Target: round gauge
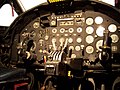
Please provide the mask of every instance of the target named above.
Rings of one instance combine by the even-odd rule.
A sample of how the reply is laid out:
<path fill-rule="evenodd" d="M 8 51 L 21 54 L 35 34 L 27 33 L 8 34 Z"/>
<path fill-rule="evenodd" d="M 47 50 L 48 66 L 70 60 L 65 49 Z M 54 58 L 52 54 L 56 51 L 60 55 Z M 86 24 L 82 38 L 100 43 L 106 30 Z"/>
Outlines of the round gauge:
<path fill-rule="evenodd" d="M 92 17 L 91 19 L 90 17 L 86 19 L 86 24 L 88 25 L 92 25 L 94 21 Z"/>
<path fill-rule="evenodd" d="M 53 30 L 52 28 L 52 33 L 57 33 L 57 29 L 55 27 Z"/>
<path fill-rule="evenodd" d="M 76 39 L 77 43 L 81 43 L 82 41 L 83 40 L 79 37 Z"/>
<path fill-rule="evenodd" d="M 69 30 L 69 33 L 73 33 L 74 31 L 74 29 L 72 28 L 67 29 Z"/>
<path fill-rule="evenodd" d="M 94 28 L 92 26 L 88 26 L 86 29 L 86 33 L 88 34 L 92 34 L 94 32 Z"/>
<path fill-rule="evenodd" d="M 112 51 L 117 51 L 117 46 L 112 46 Z"/>
<path fill-rule="evenodd" d="M 102 24 L 103 22 L 103 18 L 101 16 L 97 16 L 95 19 L 95 23 L 98 24 Z"/>
<path fill-rule="evenodd" d="M 33 27 L 33 28 L 37 29 L 35 28 L 39 28 L 40 24 L 39 22 L 34 22 Z"/>
<path fill-rule="evenodd" d="M 73 41 L 72 37 L 71 39 L 70 37 L 68 40 L 69 43 L 72 43 Z"/>
<path fill-rule="evenodd" d="M 60 33 L 64 33 L 65 31 L 64 27 L 63 29 L 62 27 L 60 30 Z"/>
<path fill-rule="evenodd" d="M 119 39 L 118 35 L 114 34 L 111 35 L 112 41 L 113 43 L 117 43 L 119 40 Z"/>
<path fill-rule="evenodd" d="M 88 44 L 93 43 L 94 39 L 93 36 L 90 35 L 86 37 L 86 41 Z"/>
<path fill-rule="evenodd" d="M 77 30 L 78 33 L 81 33 L 82 32 L 82 28 L 80 27 L 78 27 Z"/>
<path fill-rule="evenodd" d="M 76 54 L 72 54 L 71 57 L 72 58 L 76 58 L 77 57 Z"/>
<path fill-rule="evenodd" d="M 36 34 L 34 30 L 33 29 L 30 33 L 30 37 L 32 38 L 36 36 Z"/>
<path fill-rule="evenodd" d="M 103 44 L 103 40 L 99 40 L 98 42 L 97 40 L 96 46 L 97 50 L 101 51 L 100 46 L 104 45 Z"/>
<path fill-rule="evenodd" d="M 62 38 L 59 39 L 59 42 L 62 43 L 66 40 L 62 37 Z"/>
<path fill-rule="evenodd" d="M 86 48 L 86 52 L 89 54 L 93 53 L 94 52 L 94 48 L 91 46 L 87 46 Z"/>
<path fill-rule="evenodd" d="M 96 34 L 101 37 L 102 37 L 104 32 L 105 28 L 101 26 L 99 26 L 96 31 Z"/>
<path fill-rule="evenodd" d="M 80 46 L 76 46 L 75 49 L 76 51 L 80 51 Z"/>
<path fill-rule="evenodd" d="M 74 46 L 69 46 L 69 50 L 72 50 L 70 49 L 74 50 Z"/>
<path fill-rule="evenodd" d="M 115 32 L 117 30 L 117 26 L 115 24 L 111 24 L 108 26 L 108 30 L 111 32 Z"/>
<path fill-rule="evenodd" d="M 56 42 L 56 38 L 52 38 L 52 42 Z"/>

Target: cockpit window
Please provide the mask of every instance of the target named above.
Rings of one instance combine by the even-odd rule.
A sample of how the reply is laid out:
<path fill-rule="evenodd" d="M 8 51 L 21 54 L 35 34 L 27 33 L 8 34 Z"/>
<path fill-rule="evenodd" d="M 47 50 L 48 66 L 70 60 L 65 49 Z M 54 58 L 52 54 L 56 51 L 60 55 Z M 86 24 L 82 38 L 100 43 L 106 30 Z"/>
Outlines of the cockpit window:
<path fill-rule="evenodd" d="M 10 25 L 15 19 L 18 15 L 15 11 L 11 6 L 10 4 L 4 4 L 0 9 L 0 26 L 10 26 Z"/>
<path fill-rule="evenodd" d="M 25 11 L 30 9 L 42 3 L 47 2 L 47 0 L 17 0 L 20 5 L 20 6 L 22 9 L 24 13 Z"/>

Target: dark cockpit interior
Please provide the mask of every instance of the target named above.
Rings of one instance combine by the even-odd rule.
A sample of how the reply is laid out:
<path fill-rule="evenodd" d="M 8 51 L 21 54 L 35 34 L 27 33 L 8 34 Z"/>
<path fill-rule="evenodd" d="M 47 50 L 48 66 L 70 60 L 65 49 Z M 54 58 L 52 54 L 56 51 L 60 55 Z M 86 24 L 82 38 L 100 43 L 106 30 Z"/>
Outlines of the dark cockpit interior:
<path fill-rule="evenodd" d="M 3 90 L 120 90 L 120 62 L 119 58 L 120 54 L 120 12 L 119 8 L 108 4 L 100 1 L 94 0 L 64 0 L 53 2 L 56 0 L 48 0 L 49 2 L 44 3 L 37 6 L 21 14 L 22 10 L 19 11 L 20 14 L 6 30 L 5 32 L 0 35 L 1 38 L 0 43 L 0 60 L 1 64 L 0 73 L 0 89 Z M 6 88 L 9 87 L 10 89 Z"/>

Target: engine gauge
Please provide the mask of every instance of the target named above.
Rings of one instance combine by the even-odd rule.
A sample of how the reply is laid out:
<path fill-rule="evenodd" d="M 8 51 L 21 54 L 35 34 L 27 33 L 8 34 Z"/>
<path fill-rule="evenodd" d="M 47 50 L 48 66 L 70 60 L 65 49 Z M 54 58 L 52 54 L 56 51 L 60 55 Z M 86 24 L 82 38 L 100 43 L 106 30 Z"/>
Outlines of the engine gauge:
<path fill-rule="evenodd" d="M 108 30 L 111 32 L 115 32 L 117 30 L 117 26 L 115 24 L 111 24 L 108 26 Z"/>
<path fill-rule="evenodd" d="M 101 37 L 102 37 L 104 32 L 105 28 L 101 26 L 99 26 L 96 31 L 96 34 Z"/>
<path fill-rule="evenodd" d="M 97 40 L 96 46 L 97 50 L 101 51 L 100 46 L 104 45 L 103 44 L 103 40 L 99 40 L 98 42 Z"/>
<path fill-rule="evenodd" d="M 90 35 L 86 37 L 86 41 L 88 44 L 93 43 L 94 39 L 93 36 Z"/>
<path fill-rule="evenodd" d="M 118 35 L 114 34 L 111 35 L 112 41 L 113 43 L 117 43 L 119 40 L 119 39 Z"/>
<path fill-rule="evenodd" d="M 72 28 L 70 28 L 68 29 L 69 33 L 73 33 L 74 31 L 74 29 Z"/>
<path fill-rule="evenodd" d="M 77 30 L 78 33 L 81 33 L 82 32 L 82 28 L 80 27 L 78 27 Z"/>
<path fill-rule="evenodd" d="M 97 16 L 95 19 L 95 23 L 98 24 L 102 24 L 103 22 L 103 18 L 101 16 Z"/>
<path fill-rule="evenodd" d="M 64 33 L 65 31 L 64 27 L 63 29 L 62 27 L 60 30 L 60 33 Z"/>
<path fill-rule="evenodd" d="M 57 29 L 55 27 L 53 30 L 52 28 L 52 33 L 57 33 Z"/>
<path fill-rule="evenodd" d="M 92 26 L 88 26 L 86 29 L 86 33 L 88 34 L 92 34 L 94 32 L 94 28 Z"/>
<path fill-rule="evenodd" d="M 68 41 L 69 43 L 73 43 L 73 38 L 69 38 Z"/>
<path fill-rule="evenodd" d="M 76 51 L 80 51 L 80 46 L 76 46 L 75 49 Z"/>
<path fill-rule="evenodd" d="M 88 54 L 92 54 L 94 52 L 94 48 L 92 46 L 88 46 L 86 47 L 86 51 Z"/>
<path fill-rule="evenodd" d="M 94 21 L 93 18 L 90 17 L 86 19 L 86 24 L 88 25 L 92 25 Z"/>
<path fill-rule="evenodd" d="M 36 29 L 39 28 L 40 24 L 39 22 L 34 22 L 33 27 L 34 28 Z"/>
<path fill-rule="evenodd" d="M 79 37 L 76 39 L 77 43 L 81 43 L 82 41 L 83 40 Z"/>

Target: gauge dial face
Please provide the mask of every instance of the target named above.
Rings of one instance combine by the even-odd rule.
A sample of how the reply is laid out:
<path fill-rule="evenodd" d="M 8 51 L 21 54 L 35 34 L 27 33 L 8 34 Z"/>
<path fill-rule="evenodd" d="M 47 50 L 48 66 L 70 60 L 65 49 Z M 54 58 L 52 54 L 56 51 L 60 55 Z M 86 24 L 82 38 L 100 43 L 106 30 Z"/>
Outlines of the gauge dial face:
<path fill-rule="evenodd" d="M 71 38 L 69 38 L 68 41 L 69 43 L 73 43 L 73 39 Z"/>
<path fill-rule="evenodd" d="M 76 46 L 75 49 L 76 51 L 80 51 L 80 46 Z"/>
<path fill-rule="evenodd" d="M 86 19 L 86 24 L 88 25 L 92 25 L 94 21 L 93 18 L 90 17 Z"/>
<path fill-rule="evenodd" d="M 88 34 L 92 34 L 94 32 L 94 28 L 92 26 L 88 26 L 86 29 L 86 33 Z"/>
<path fill-rule="evenodd" d="M 82 41 L 81 37 L 79 37 L 76 39 L 77 43 L 81 43 Z"/>
<path fill-rule="evenodd" d="M 70 28 L 68 29 L 69 33 L 73 33 L 74 31 L 74 29 L 72 28 Z"/>
<path fill-rule="evenodd" d="M 80 27 L 78 27 L 77 30 L 78 33 L 81 33 L 82 32 L 82 28 Z"/>
<path fill-rule="evenodd" d="M 112 41 L 113 43 L 117 43 L 119 40 L 119 39 L 118 35 L 114 34 L 111 35 Z"/>
<path fill-rule="evenodd" d="M 104 32 L 105 28 L 101 26 L 99 26 L 96 31 L 96 34 L 101 37 L 102 37 Z"/>
<path fill-rule="evenodd" d="M 102 24 L 103 22 L 103 18 L 101 16 L 97 16 L 95 19 L 95 23 L 98 24 Z"/>
<path fill-rule="evenodd" d="M 94 39 L 93 36 L 90 35 L 86 37 L 86 41 L 88 44 L 93 43 Z"/>
<path fill-rule="evenodd" d="M 65 40 L 62 36 L 59 40 L 59 42 L 63 43 Z"/>
<path fill-rule="evenodd" d="M 34 22 L 33 27 L 34 28 L 36 29 L 39 28 L 40 24 L 39 22 Z"/>
<path fill-rule="evenodd" d="M 52 28 L 52 33 L 57 33 L 57 29 L 55 27 L 53 30 Z"/>
<path fill-rule="evenodd" d="M 88 54 L 92 54 L 94 52 L 94 48 L 92 46 L 88 46 L 86 47 L 86 51 Z"/>
<path fill-rule="evenodd" d="M 98 42 L 97 40 L 96 46 L 97 50 L 101 51 L 100 46 L 104 45 L 103 44 L 103 40 L 99 40 Z"/>
<path fill-rule="evenodd" d="M 60 33 L 64 33 L 65 31 L 64 27 L 63 29 L 62 27 L 60 30 Z"/>
<path fill-rule="evenodd" d="M 111 24 L 108 26 L 108 30 L 111 32 L 115 32 L 117 30 L 117 26 L 115 24 Z"/>

